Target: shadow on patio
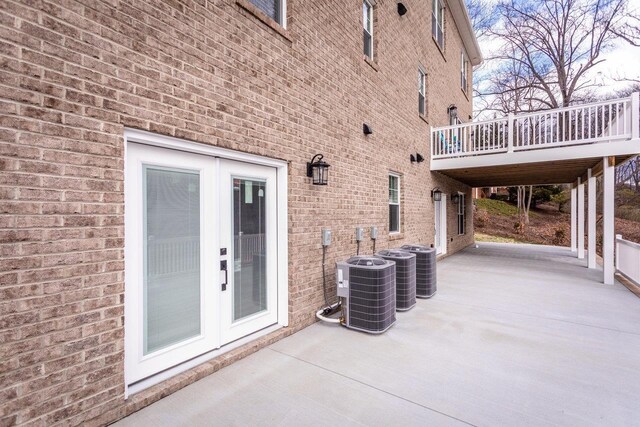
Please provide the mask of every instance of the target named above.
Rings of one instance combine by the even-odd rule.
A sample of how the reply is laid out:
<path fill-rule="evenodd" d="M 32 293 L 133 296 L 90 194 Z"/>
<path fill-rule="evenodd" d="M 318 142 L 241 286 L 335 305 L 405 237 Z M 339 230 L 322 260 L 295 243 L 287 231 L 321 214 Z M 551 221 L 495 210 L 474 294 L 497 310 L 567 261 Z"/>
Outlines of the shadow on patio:
<path fill-rule="evenodd" d="M 640 421 L 640 357 L 640 300 L 620 284 L 603 285 L 601 271 L 587 269 L 567 248 L 484 243 L 438 262 L 439 291 L 431 300 L 422 300 L 409 312 L 399 313 L 396 325 L 383 335 L 373 336 L 332 325 L 317 324 L 252 355 L 120 421 L 119 426 L 230 425 L 446 425 L 637 425 Z"/>

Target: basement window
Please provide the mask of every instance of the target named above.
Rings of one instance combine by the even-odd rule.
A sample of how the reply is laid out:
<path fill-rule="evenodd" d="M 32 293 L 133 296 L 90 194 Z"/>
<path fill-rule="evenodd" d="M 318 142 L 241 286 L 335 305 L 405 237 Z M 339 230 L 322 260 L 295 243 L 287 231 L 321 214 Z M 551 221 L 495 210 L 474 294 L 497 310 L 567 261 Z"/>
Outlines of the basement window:
<path fill-rule="evenodd" d="M 389 233 L 396 233 L 400 232 L 400 176 L 396 174 L 390 173 L 389 176 Z"/>
<path fill-rule="evenodd" d="M 463 193 L 458 193 L 458 208 L 457 212 L 458 230 L 458 235 L 462 235 L 466 234 L 466 195 Z"/>

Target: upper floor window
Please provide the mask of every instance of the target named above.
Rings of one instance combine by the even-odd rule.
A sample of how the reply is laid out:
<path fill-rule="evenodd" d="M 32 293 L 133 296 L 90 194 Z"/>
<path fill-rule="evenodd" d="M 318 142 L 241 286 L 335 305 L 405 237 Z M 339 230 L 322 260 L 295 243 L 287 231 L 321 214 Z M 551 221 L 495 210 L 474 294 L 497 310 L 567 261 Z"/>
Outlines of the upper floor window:
<path fill-rule="evenodd" d="M 432 19 L 432 32 L 433 36 L 441 48 L 444 48 L 444 9 L 443 0 L 433 0 Z"/>
<path fill-rule="evenodd" d="M 464 52 L 462 52 L 461 57 L 461 86 L 462 90 L 466 93 L 468 90 L 468 78 L 469 62 Z"/>
<path fill-rule="evenodd" d="M 364 53 L 366 56 L 372 59 L 373 57 L 373 7 L 371 3 L 367 0 L 363 0 L 363 31 Z"/>
<path fill-rule="evenodd" d="M 250 0 L 251 3 L 282 26 L 285 27 L 285 15 L 286 17 L 285 8 L 286 0 Z"/>
<path fill-rule="evenodd" d="M 400 176 L 396 174 L 390 173 L 389 176 L 389 233 L 395 233 L 400 232 Z"/>
<path fill-rule="evenodd" d="M 425 115 L 426 108 L 426 74 L 420 67 L 418 70 L 418 98 L 419 102 L 418 109 L 420 115 Z"/>

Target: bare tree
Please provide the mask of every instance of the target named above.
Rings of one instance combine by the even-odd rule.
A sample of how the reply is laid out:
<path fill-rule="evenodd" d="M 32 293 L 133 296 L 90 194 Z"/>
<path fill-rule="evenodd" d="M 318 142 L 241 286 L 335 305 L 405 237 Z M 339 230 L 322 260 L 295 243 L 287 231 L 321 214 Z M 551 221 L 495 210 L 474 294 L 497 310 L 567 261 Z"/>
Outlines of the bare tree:
<path fill-rule="evenodd" d="M 470 19 L 477 38 L 482 38 L 490 33 L 490 29 L 496 23 L 498 16 L 495 12 L 497 5 L 492 0 L 467 0 L 466 4 Z"/>
<path fill-rule="evenodd" d="M 490 31 L 491 35 L 503 43 L 499 54 L 490 59 L 502 72 L 511 71 L 513 84 L 517 80 L 526 86 L 527 105 L 540 109 L 558 108 L 590 96 L 589 89 L 595 85 L 587 77 L 587 72 L 602 62 L 601 54 L 611 48 L 617 39 L 636 40 L 631 36 L 624 36 L 632 31 L 627 28 L 633 17 L 629 11 L 628 0 L 544 0 L 535 2 L 508 0 L 499 4 L 497 10 L 500 18 L 498 27 Z M 514 87 L 505 87 L 503 91 L 494 83 L 488 95 L 494 97 L 496 92 L 506 92 L 523 89 L 519 84 Z M 513 62 L 519 64 L 515 68 Z"/>

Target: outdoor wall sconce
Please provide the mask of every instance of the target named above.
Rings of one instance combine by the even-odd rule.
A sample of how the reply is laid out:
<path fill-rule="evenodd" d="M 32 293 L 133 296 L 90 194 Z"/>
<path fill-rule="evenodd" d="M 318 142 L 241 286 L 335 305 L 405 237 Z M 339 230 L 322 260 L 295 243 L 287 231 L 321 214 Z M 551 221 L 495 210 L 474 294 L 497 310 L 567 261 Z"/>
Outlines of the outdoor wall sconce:
<path fill-rule="evenodd" d="M 431 195 L 433 200 L 438 202 L 442 200 L 442 191 L 441 191 L 437 188 L 436 188 L 431 191 Z"/>
<path fill-rule="evenodd" d="M 403 3 L 399 2 L 398 1 L 397 6 L 398 14 L 401 16 L 405 15 L 407 13 L 407 9 L 405 5 Z"/>
<path fill-rule="evenodd" d="M 363 125 L 363 132 L 365 135 L 369 135 L 373 133 L 373 131 L 372 127 L 365 123 Z"/>
<path fill-rule="evenodd" d="M 454 205 L 458 205 L 460 201 L 460 195 L 458 194 L 456 194 L 452 196 L 452 201 Z"/>
<path fill-rule="evenodd" d="M 456 124 L 456 120 L 458 116 L 457 106 L 453 104 L 451 104 L 448 108 L 447 110 L 449 115 L 451 124 Z"/>
<path fill-rule="evenodd" d="M 312 158 L 311 162 L 307 162 L 307 177 L 312 177 L 313 185 L 327 185 L 328 181 L 328 168 L 331 166 L 325 162 L 324 162 L 322 154 L 317 154 Z"/>
<path fill-rule="evenodd" d="M 411 163 L 417 162 L 420 163 L 424 161 L 424 157 L 421 154 L 417 153 L 415 154 L 417 155 L 412 154 L 410 155 L 410 159 Z"/>

